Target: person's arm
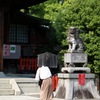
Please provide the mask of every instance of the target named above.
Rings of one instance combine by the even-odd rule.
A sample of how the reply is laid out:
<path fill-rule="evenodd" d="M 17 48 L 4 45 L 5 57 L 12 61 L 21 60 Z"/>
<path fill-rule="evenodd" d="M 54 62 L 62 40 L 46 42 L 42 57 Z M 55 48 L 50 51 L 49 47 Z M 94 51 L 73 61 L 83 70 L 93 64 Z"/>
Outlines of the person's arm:
<path fill-rule="evenodd" d="M 40 80 L 40 75 L 39 77 L 40 72 L 39 74 L 40 68 L 38 68 L 36 73 L 35 80 L 39 80 L 38 81 Z"/>

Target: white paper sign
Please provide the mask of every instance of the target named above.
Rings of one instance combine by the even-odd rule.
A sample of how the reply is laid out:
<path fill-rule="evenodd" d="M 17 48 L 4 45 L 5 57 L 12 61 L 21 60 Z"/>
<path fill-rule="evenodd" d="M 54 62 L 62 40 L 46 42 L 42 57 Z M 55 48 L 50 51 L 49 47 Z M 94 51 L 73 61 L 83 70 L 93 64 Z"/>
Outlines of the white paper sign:
<path fill-rule="evenodd" d="M 10 53 L 16 53 L 16 45 L 10 45 Z"/>

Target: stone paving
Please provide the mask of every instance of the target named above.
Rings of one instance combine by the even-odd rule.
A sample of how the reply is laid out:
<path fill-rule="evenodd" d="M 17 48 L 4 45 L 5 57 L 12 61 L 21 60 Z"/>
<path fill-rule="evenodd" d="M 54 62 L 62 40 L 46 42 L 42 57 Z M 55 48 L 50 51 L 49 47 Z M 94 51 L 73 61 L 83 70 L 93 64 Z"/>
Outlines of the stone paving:
<path fill-rule="evenodd" d="M 41 100 L 39 98 L 31 96 L 0 96 L 0 100 Z M 100 100 L 100 99 L 79 99 L 82 100 Z M 52 100 L 64 100 L 66 99 L 61 99 L 55 98 Z M 75 100 L 80 100 L 78 99 L 72 99 Z"/>
<path fill-rule="evenodd" d="M 35 97 L 29 96 L 0 96 L 0 100 L 38 100 L 40 99 Z"/>
<path fill-rule="evenodd" d="M 36 96 L 30 95 L 27 96 L 23 95 L 19 95 L 17 96 L 0 96 L 0 100 L 40 100 L 40 98 Z M 79 99 L 82 100 L 100 100 L 100 99 Z M 66 100 L 64 99 L 52 98 L 54 99 L 52 100 Z M 72 99 L 75 100 L 80 100 L 78 99 Z M 11 78 L 11 77 L 10 76 L 10 78 Z"/>

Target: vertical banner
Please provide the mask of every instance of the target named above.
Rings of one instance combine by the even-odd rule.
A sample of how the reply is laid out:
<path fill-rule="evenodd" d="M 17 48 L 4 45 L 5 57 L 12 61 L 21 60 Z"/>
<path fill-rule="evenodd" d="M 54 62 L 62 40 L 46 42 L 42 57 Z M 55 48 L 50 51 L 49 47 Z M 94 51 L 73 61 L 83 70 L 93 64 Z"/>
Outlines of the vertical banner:
<path fill-rule="evenodd" d="M 3 46 L 3 56 L 10 56 L 10 46 L 5 44 Z"/>
<path fill-rule="evenodd" d="M 86 79 L 85 78 L 85 74 L 80 74 L 79 73 L 78 78 L 79 85 L 85 85 Z"/>

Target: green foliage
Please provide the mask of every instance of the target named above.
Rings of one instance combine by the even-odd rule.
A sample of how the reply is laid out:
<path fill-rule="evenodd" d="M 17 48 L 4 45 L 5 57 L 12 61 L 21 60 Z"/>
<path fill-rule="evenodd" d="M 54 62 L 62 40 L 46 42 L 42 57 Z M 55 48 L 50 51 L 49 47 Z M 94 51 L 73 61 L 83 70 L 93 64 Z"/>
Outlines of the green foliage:
<path fill-rule="evenodd" d="M 43 4 L 39 4 L 39 5 L 29 7 L 29 12 L 31 15 L 36 17 L 43 18 L 45 13 L 44 10 L 44 5 Z M 41 10 L 40 11 L 40 9 L 41 9 Z"/>
<path fill-rule="evenodd" d="M 84 43 L 86 47 L 86 51 L 85 51 L 88 55 L 88 67 L 89 67 L 95 71 L 93 72 L 100 73 L 100 0 L 64 0 L 64 3 L 62 5 L 60 4 L 55 0 L 47 0 L 46 2 L 41 4 L 37 6 L 31 7 L 30 9 L 32 16 L 33 14 L 37 16 L 45 19 L 49 19 L 52 25 L 52 26 L 55 30 L 54 34 L 56 34 L 57 41 L 62 47 L 67 47 L 67 41 L 66 40 L 68 28 L 71 26 L 75 26 L 79 28 L 81 33 L 80 36 L 83 37 L 84 37 Z M 62 49 L 62 51 L 59 51 L 64 53 L 67 49 L 67 48 L 66 49 Z"/>

